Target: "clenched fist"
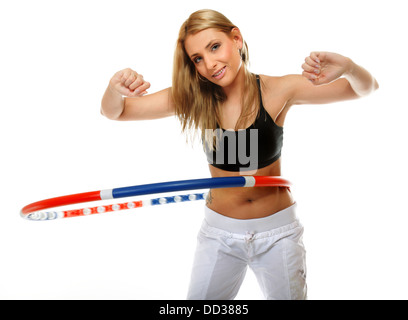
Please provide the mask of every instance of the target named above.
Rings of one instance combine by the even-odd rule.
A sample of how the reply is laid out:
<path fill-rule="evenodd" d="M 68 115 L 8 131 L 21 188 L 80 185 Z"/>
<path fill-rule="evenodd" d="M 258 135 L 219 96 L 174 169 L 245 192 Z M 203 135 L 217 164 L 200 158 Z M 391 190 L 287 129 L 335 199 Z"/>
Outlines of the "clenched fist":
<path fill-rule="evenodd" d="M 310 56 L 306 57 L 305 62 L 302 66 L 303 71 L 302 75 L 311 81 L 313 84 L 318 85 L 327 84 L 337 79 L 346 74 L 350 71 L 351 65 L 351 60 L 348 58 L 336 53 L 326 52 L 312 52 Z"/>
<path fill-rule="evenodd" d="M 144 80 L 142 75 L 139 74 L 133 70 L 129 68 L 116 72 L 110 81 L 109 85 L 111 89 L 112 89 L 124 96 L 131 97 L 135 97 L 142 96 L 147 93 L 146 89 L 150 88 L 150 83 Z"/>

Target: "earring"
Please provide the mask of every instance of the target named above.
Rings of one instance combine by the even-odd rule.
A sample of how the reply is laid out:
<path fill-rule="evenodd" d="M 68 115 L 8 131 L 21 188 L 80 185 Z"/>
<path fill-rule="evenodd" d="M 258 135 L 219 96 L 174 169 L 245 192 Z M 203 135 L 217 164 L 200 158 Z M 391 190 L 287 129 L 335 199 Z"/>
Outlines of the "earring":
<path fill-rule="evenodd" d="M 197 76 L 200 81 L 204 82 L 208 82 L 208 79 L 204 78 L 197 72 Z"/>

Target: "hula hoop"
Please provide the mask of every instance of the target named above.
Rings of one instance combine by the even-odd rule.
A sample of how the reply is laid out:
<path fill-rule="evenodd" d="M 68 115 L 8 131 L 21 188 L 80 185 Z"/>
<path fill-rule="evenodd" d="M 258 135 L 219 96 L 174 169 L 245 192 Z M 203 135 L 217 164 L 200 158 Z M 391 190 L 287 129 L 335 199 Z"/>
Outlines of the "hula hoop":
<path fill-rule="evenodd" d="M 141 201 L 135 201 L 119 204 L 101 206 L 56 212 L 39 212 L 43 210 L 63 206 L 95 201 L 106 200 L 161 193 L 191 190 L 242 187 L 290 187 L 291 183 L 287 180 L 280 177 L 272 176 L 235 176 L 233 177 L 223 177 L 199 179 L 172 181 L 166 182 L 140 185 L 89 192 L 69 195 L 52 198 L 32 203 L 22 208 L 20 213 L 21 217 L 30 220 L 39 221 L 91 215 L 101 213 L 128 209 L 139 208 L 148 205 L 155 205 L 200 200 L 205 199 L 205 193 L 191 194 L 169 197 L 165 197 Z"/>

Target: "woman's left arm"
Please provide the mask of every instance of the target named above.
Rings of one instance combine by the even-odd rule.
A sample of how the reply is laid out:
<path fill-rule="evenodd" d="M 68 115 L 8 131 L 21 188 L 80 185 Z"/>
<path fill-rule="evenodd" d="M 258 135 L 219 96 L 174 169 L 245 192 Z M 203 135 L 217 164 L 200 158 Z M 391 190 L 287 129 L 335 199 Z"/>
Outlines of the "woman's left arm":
<path fill-rule="evenodd" d="M 313 52 L 305 59 L 305 63 L 302 66 L 303 70 L 302 77 L 293 76 L 288 79 L 291 83 L 292 93 L 290 99 L 290 104 L 304 104 L 327 103 L 358 98 L 368 95 L 379 87 L 375 78 L 366 70 L 362 67 L 354 63 L 351 59 L 335 53 L 327 52 Z"/>

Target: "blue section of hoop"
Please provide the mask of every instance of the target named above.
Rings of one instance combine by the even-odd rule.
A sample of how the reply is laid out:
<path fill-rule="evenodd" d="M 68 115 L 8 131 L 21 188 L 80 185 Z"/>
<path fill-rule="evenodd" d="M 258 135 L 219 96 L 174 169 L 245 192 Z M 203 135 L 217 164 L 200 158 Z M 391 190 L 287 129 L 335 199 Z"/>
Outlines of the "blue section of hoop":
<path fill-rule="evenodd" d="M 179 195 L 177 200 L 176 201 L 176 196 L 166 197 L 151 199 L 151 205 L 158 205 L 174 203 L 181 202 L 187 202 L 191 201 L 204 200 L 204 195 L 203 193 L 199 193 L 197 194 L 183 195 Z M 192 199 L 191 196 L 195 196 Z M 161 201 L 163 201 L 164 200 L 163 204 Z"/>
<path fill-rule="evenodd" d="M 159 193 L 173 192 L 189 190 L 222 188 L 237 187 L 243 187 L 246 182 L 245 178 L 241 176 L 235 177 L 225 177 L 201 179 L 184 180 L 167 182 L 149 184 L 134 186 L 118 188 L 112 190 L 112 194 L 113 198 L 120 198 Z"/>

